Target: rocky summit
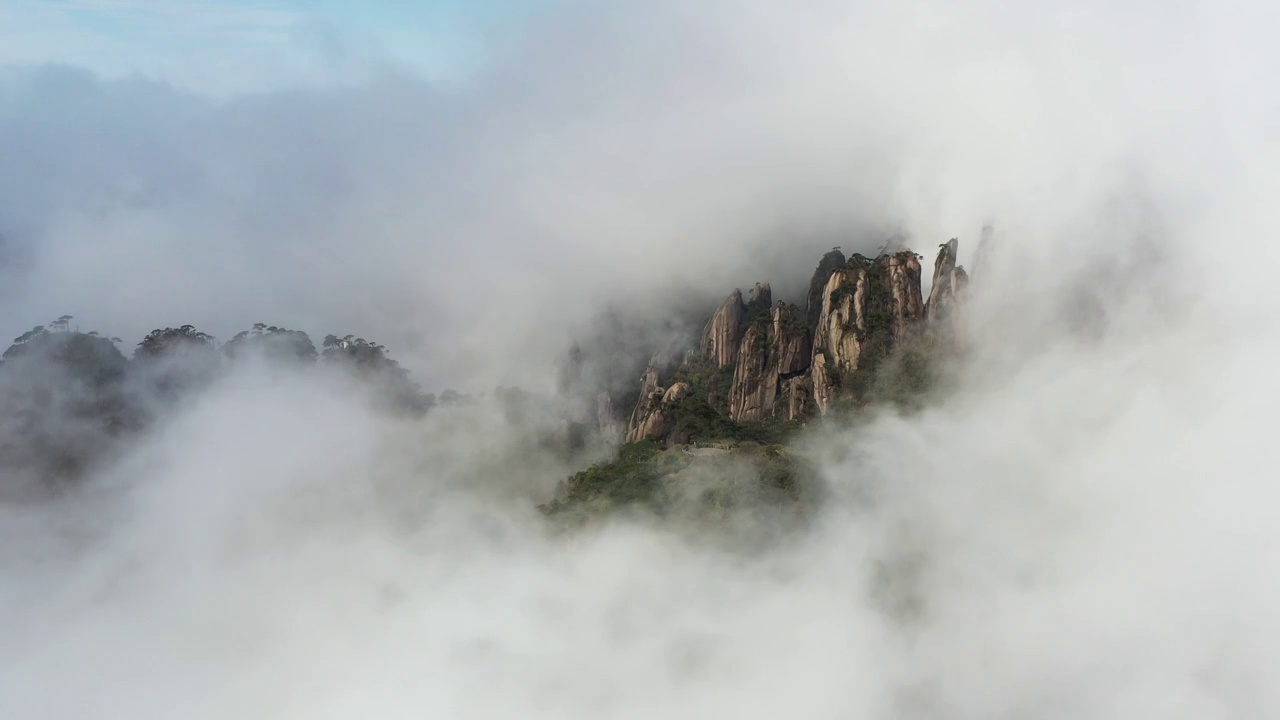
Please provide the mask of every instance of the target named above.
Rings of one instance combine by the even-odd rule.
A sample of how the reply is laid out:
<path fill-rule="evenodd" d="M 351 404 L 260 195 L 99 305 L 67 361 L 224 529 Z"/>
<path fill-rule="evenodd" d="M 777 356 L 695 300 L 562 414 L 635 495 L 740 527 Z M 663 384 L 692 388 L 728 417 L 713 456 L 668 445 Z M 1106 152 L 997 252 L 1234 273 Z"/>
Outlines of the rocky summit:
<path fill-rule="evenodd" d="M 823 255 L 811 279 L 804 308 L 773 299 L 770 284 L 757 282 L 746 298 L 735 288 L 707 320 L 696 348 L 685 354 L 683 362 L 670 371 L 656 356 L 643 374 L 625 434 L 627 442 L 656 441 L 679 445 L 744 428 L 779 423 L 800 424 L 812 417 L 825 415 L 844 404 L 856 406 L 872 402 L 885 367 L 898 368 L 897 382 L 909 386 L 920 379 L 912 376 L 912 363 L 894 362 L 901 355 L 935 349 L 954 341 L 968 275 L 957 263 L 958 240 L 952 239 L 940 246 L 927 299 L 922 292 L 922 257 L 907 249 L 888 248 L 874 259 L 856 253 L 846 258 L 837 248 Z"/>

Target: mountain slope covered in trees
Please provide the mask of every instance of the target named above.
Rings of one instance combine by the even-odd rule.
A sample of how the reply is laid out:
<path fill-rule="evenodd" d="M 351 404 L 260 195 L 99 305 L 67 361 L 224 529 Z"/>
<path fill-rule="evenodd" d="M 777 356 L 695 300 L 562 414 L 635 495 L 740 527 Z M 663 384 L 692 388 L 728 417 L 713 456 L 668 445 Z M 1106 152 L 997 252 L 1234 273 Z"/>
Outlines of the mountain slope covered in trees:
<path fill-rule="evenodd" d="M 121 340 L 71 328 L 72 316 L 62 316 L 46 326 L 37 326 L 15 339 L 0 359 L 0 469 L 7 479 L 0 490 L 20 493 L 34 489 L 62 487 L 109 461 L 127 438 L 161 422 L 167 410 L 198 393 L 242 363 L 257 359 L 287 370 L 318 366 L 335 369 L 367 386 L 386 411 L 407 416 L 421 415 L 435 403 L 434 396 L 422 393 L 384 346 L 357 338 L 329 336 L 320 355 L 305 332 L 258 324 L 224 344 L 190 325 L 152 330 L 126 358 Z"/>

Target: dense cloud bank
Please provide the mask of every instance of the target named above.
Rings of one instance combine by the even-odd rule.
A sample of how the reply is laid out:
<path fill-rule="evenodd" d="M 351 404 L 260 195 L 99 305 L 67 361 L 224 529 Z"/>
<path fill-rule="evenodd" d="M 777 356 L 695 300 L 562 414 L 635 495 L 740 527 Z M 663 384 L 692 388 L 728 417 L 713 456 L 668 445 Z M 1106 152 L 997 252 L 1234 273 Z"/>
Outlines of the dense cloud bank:
<path fill-rule="evenodd" d="M 1251 161 L 1265 103 L 1240 88 L 1259 46 L 1237 29 L 1232 9 L 1175 6 L 1153 19 L 1124 4 L 1085 4 L 1068 13 L 1016 5 L 845 8 L 812 2 L 753 7 L 611 4 L 561 11 L 532 23 L 523 42 L 502 47 L 488 74 L 462 89 L 439 90 L 408 75 L 384 72 L 361 84 L 208 99 L 174 86 L 140 79 L 107 81 L 72 67 L 10 68 L 0 73 L 0 228 L 7 239 L 5 296 L 13 333 L 66 312 L 122 337 L 189 322 L 220 337 L 261 319 L 323 334 L 325 326 L 357 327 L 418 359 L 411 365 L 441 375 L 441 383 L 534 381 L 491 361 L 507 342 L 519 342 L 543 365 L 562 349 L 565 326 L 587 323 L 593 303 L 621 297 L 662 310 L 664 296 L 691 283 L 719 296 L 723 285 L 750 285 L 768 266 L 774 286 L 800 292 L 814 254 L 834 245 L 865 252 L 899 230 L 927 244 L 995 222 L 1036 252 L 1097 241 L 1115 228 L 1100 205 L 1114 215 L 1146 200 L 1186 229 Z"/>
<path fill-rule="evenodd" d="M 869 250 L 899 231 L 923 254 L 957 233 L 967 249 L 987 222 L 995 232 L 973 270 L 969 354 L 953 392 L 918 413 L 872 415 L 853 428 L 815 427 L 798 442 L 820 463 L 828 498 L 808 528 L 757 553 L 701 544 L 639 520 L 560 536 L 533 509 L 569 469 L 484 405 L 390 421 L 352 393 L 320 391 L 316 378 L 246 368 L 180 407 L 78 491 L 49 504 L 0 506 L 0 715 L 18 717 L 665 717 L 1246 718 L 1280 714 L 1280 696 L 1268 680 L 1280 656 L 1280 586 L 1271 574 L 1270 418 L 1277 395 L 1275 265 L 1275 51 L 1266 36 L 1277 11 L 1262 3 L 1171 3 L 1157 15 L 1138 3 L 1078 3 L 1068 10 L 1027 3 L 809 3 L 610 3 L 543 16 L 478 85 L 446 94 L 393 74 L 354 88 L 276 93 L 215 102 L 143 81 L 104 82 L 74 68 L 5 70 L 0 78 L 0 228 L 6 236 L 2 316 L 13 335 L 65 311 L 121 337 L 188 322 L 222 336 L 261 318 L 310 330 L 353 326 L 416 359 L 419 380 L 552 386 L 569 340 L 682 313 L 759 279 L 795 301 L 824 249 Z M 598 320 L 608 305 L 623 308 L 624 320 Z"/>

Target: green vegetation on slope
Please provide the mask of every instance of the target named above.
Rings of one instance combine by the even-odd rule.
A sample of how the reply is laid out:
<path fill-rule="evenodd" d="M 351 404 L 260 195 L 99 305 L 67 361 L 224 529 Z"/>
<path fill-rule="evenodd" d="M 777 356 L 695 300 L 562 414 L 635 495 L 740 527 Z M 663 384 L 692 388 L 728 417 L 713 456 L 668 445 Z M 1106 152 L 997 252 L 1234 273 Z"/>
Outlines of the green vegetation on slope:
<path fill-rule="evenodd" d="M 388 408 L 417 417 L 430 407 L 434 398 L 423 394 L 383 346 L 356 338 L 326 337 L 324 358 L 318 358 L 313 343 L 305 333 L 260 323 L 219 348 L 215 338 L 189 325 L 152 330 L 136 347 L 130 360 L 117 347 L 123 341 L 73 327 L 71 315 L 64 315 L 44 326 L 37 326 L 16 337 L 0 357 L 0 495 L 7 490 L 46 487 L 81 479 L 94 464 L 110 457 L 126 434 L 147 428 L 178 403 L 196 395 L 252 349 L 261 350 L 267 357 L 299 367 L 320 362 L 348 371 L 372 389 Z"/>
<path fill-rule="evenodd" d="M 674 444 L 686 444 L 702 441 L 726 440 L 764 444 L 783 444 L 801 427 L 799 422 L 772 418 L 762 422 L 740 423 L 730 419 L 728 412 L 728 399 L 734 371 L 732 366 L 715 369 L 704 359 L 691 358 L 676 371 L 671 381 L 689 384 L 692 391 L 689 396 L 673 404 L 670 412 L 673 424 L 671 435 Z"/>
<path fill-rule="evenodd" d="M 597 464 L 570 477 L 558 490 L 554 499 L 540 508 L 548 515 L 584 517 L 631 507 L 644 509 L 661 516 L 675 514 L 695 517 L 726 510 L 795 504 L 813 484 L 814 472 L 809 463 L 785 446 L 733 441 L 690 447 L 665 447 L 651 440 L 623 446 L 614 460 Z"/>

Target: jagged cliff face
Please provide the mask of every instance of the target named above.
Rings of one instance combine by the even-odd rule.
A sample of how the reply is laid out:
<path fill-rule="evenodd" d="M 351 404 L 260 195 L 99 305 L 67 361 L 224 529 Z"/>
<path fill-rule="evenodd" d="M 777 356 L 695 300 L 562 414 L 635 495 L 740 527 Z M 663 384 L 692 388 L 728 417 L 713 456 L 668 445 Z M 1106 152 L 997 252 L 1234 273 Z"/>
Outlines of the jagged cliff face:
<path fill-rule="evenodd" d="M 747 305 L 747 313 L 751 316 L 768 311 L 772 304 L 771 286 L 767 283 L 756 283 L 753 288 L 750 294 L 750 299 Z"/>
<path fill-rule="evenodd" d="M 921 268 L 918 257 L 909 250 L 871 260 L 855 255 L 847 266 L 832 274 L 822 294 L 822 306 L 815 329 L 812 382 L 813 399 L 823 413 L 828 412 L 836 397 L 846 390 L 844 381 L 855 373 L 882 359 L 914 333 L 925 313 L 920 286 Z"/>
<path fill-rule="evenodd" d="M 958 248 L 958 239 L 953 238 L 940 246 L 940 251 L 935 261 L 933 282 L 927 304 L 928 314 L 936 315 L 943 311 L 943 306 L 950 304 L 955 292 L 953 278 L 955 274 Z"/>
<path fill-rule="evenodd" d="M 847 259 L 838 249 L 834 249 L 823 255 L 811 280 L 806 300 L 806 324 L 811 329 L 816 328 L 823 307 L 824 291 L 832 275 L 846 265 Z"/>
<path fill-rule="evenodd" d="M 925 315 L 925 305 L 922 299 L 921 286 L 921 267 L 918 256 L 908 250 L 889 257 L 888 263 L 888 281 L 893 304 L 892 309 L 893 324 L 891 329 L 895 342 L 903 341 Z"/>
<path fill-rule="evenodd" d="M 822 355 L 843 367 L 856 368 L 861 346 L 858 340 L 860 334 L 865 334 L 867 297 L 869 290 L 868 275 L 865 269 L 844 268 L 831 275 L 823 291 L 821 308 L 816 325 L 814 338 L 815 356 Z"/>
<path fill-rule="evenodd" d="M 957 266 L 951 270 L 946 280 L 947 288 L 946 292 L 939 296 L 936 304 L 929 308 L 929 318 L 931 323 L 950 321 L 954 324 L 963 293 L 967 286 L 969 277 L 963 267 Z"/>
<path fill-rule="evenodd" d="M 929 330 L 950 342 L 958 342 L 962 339 L 958 333 L 960 316 L 959 309 L 961 298 L 968 283 L 968 276 L 964 268 L 956 264 L 958 245 L 958 239 L 952 239 L 947 243 L 943 244 L 936 260 L 932 286 L 926 308 Z"/>
<path fill-rule="evenodd" d="M 741 326 L 746 310 L 740 291 L 734 290 L 725 301 L 713 314 L 705 326 L 701 343 L 701 355 L 717 369 L 735 364 L 741 339 Z"/>
<path fill-rule="evenodd" d="M 814 335 L 812 384 L 814 401 L 823 413 L 828 411 L 844 374 L 856 370 L 864 347 L 862 340 L 866 330 L 866 311 L 869 279 L 865 269 L 842 268 L 831 275 L 822 293 L 822 303 Z"/>
<path fill-rule="evenodd" d="M 816 411 L 825 414 L 843 397 L 860 402 L 870 386 L 870 374 L 897 349 L 937 327 L 950 330 L 968 277 L 956 263 L 957 239 L 944 244 L 935 263 L 934 282 L 927 302 L 921 294 L 921 258 L 908 249 L 871 259 L 858 255 L 846 259 L 836 248 L 824 255 L 812 279 L 804 312 L 793 305 L 772 306 L 772 296 L 769 284 L 755 284 L 746 302 L 736 289 L 706 322 L 698 353 L 690 354 L 678 374 L 704 379 L 693 383 L 676 382 L 666 389 L 654 366 L 644 374 L 640 395 L 627 432 L 627 440 L 673 439 L 673 410 L 688 398 L 707 403 L 703 408 L 740 424 L 776 420 L 800 420 Z M 728 378 L 727 393 L 715 378 Z"/>
<path fill-rule="evenodd" d="M 778 358 L 777 371 L 780 377 L 786 379 L 792 378 L 807 370 L 811 364 L 812 348 L 809 331 L 795 306 L 780 306 L 774 309 L 771 320 L 769 339 L 771 348 Z"/>
<path fill-rule="evenodd" d="M 808 332 L 797 309 L 793 306 L 780 306 L 773 309 L 764 322 L 753 323 L 744 334 L 729 396 L 729 417 L 736 422 L 755 422 L 778 416 L 788 419 L 795 419 L 790 401 L 779 406 L 778 401 L 785 383 L 806 371 L 811 363 L 811 348 Z"/>
<path fill-rule="evenodd" d="M 776 397 L 776 382 L 770 384 L 769 379 L 776 379 L 776 369 L 770 366 L 777 358 L 770 357 L 768 333 L 760 324 L 752 324 L 744 335 L 729 395 L 729 417 L 738 421 L 756 421 L 765 418 L 765 408 L 771 408 Z"/>
<path fill-rule="evenodd" d="M 782 397 L 780 401 L 780 407 L 784 408 L 782 417 L 786 420 L 798 420 L 809 415 L 815 406 L 813 387 L 813 383 L 810 372 L 807 371 L 803 374 L 783 381 L 782 388 Z"/>
<path fill-rule="evenodd" d="M 661 423 L 660 411 L 662 398 L 664 393 L 656 367 L 652 363 L 642 377 L 640 394 L 628 425 L 627 442 L 636 442 L 651 437 L 654 431 L 660 429 Z"/>
<path fill-rule="evenodd" d="M 673 406 L 691 394 L 691 388 L 684 383 L 672 383 L 671 387 L 664 389 L 659 381 L 657 369 L 650 365 L 641 382 L 640 400 L 631 416 L 631 423 L 627 425 L 627 442 L 639 442 L 645 439 L 665 439 L 673 428 L 671 411 Z"/>

